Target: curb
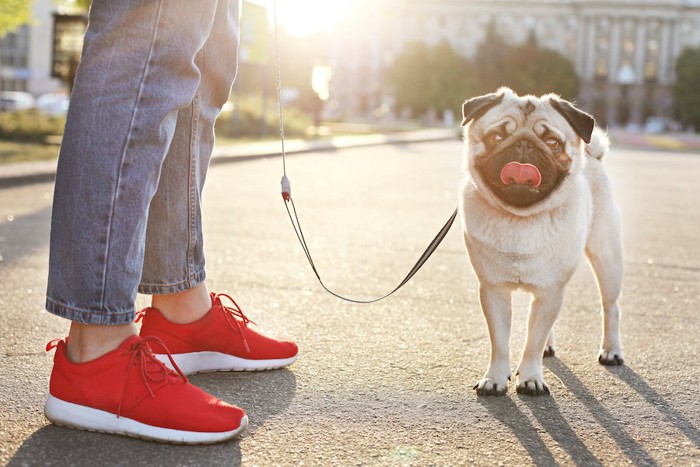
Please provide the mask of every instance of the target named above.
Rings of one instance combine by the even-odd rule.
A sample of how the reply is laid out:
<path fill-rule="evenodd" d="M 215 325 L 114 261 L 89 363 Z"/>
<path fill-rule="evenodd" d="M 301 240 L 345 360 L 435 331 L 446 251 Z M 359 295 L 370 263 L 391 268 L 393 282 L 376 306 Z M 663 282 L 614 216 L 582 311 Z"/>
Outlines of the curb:
<path fill-rule="evenodd" d="M 14 187 L 31 184 L 49 182 L 55 179 L 57 160 L 49 161 L 13 163 L 0 165 L 0 189 Z"/>
<path fill-rule="evenodd" d="M 425 129 L 393 134 L 373 134 L 358 136 L 337 137 L 330 140 L 318 141 L 311 141 L 291 140 L 286 142 L 287 147 L 285 151 L 287 156 L 323 151 L 333 151 L 351 148 L 396 144 L 406 144 L 454 140 L 458 140 L 459 133 L 453 129 Z M 51 182 L 55 180 L 57 160 L 45 162 L 12 163 L 0 165 L 0 189 L 9 188 L 38 183 Z M 220 147 L 215 147 L 209 165 L 215 165 L 277 157 L 281 157 L 281 142 L 245 143 Z"/>

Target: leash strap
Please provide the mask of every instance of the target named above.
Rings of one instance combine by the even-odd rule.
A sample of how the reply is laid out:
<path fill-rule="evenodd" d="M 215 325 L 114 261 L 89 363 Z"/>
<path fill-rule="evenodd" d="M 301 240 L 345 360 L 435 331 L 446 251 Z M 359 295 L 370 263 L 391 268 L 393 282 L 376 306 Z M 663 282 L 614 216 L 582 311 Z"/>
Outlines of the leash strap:
<path fill-rule="evenodd" d="M 354 299 L 343 296 L 329 289 L 324 283 L 315 265 L 301 226 L 298 215 L 291 193 L 291 186 L 286 171 L 286 159 L 284 125 L 282 101 L 282 93 L 279 44 L 277 33 L 277 19 L 276 0 L 272 0 L 275 41 L 277 86 L 278 107 L 280 127 L 281 146 L 283 166 L 283 174 L 281 182 L 281 188 L 284 204 L 294 231 L 310 265 L 321 286 L 330 294 L 345 301 L 361 304 L 367 304 L 377 302 L 390 296 L 401 288 L 417 273 L 438 247 L 449 231 L 458 213 L 457 208 L 452 214 L 402 281 L 390 292 L 377 298 L 369 299 Z"/>
<path fill-rule="evenodd" d="M 343 296 L 329 289 L 324 283 L 315 265 L 307 243 L 305 239 L 294 202 L 291 196 L 284 203 L 294 230 L 310 265 L 320 284 L 327 292 L 336 297 L 349 302 L 361 304 L 367 304 L 376 302 L 388 297 L 404 286 L 418 271 L 430 257 L 438 247 L 449 231 L 457 215 L 457 208 L 452 214 L 448 220 L 443 226 L 402 281 L 390 292 L 377 298 L 369 299 L 354 299 Z"/>

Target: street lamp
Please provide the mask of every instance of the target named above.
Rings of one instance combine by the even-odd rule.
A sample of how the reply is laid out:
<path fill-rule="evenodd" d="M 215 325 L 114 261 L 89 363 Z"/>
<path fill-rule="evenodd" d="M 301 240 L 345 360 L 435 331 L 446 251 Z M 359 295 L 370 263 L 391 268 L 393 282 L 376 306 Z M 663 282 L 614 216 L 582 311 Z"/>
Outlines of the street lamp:
<path fill-rule="evenodd" d="M 330 84 L 332 76 L 332 71 L 330 67 L 323 65 L 315 65 L 312 70 L 311 85 L 313 91 L 317 97 L 314 104 L 314 124 L 317 129 L 320 127 L 321 121 L 321 115 L 325 102 L 330 98 Z"/>

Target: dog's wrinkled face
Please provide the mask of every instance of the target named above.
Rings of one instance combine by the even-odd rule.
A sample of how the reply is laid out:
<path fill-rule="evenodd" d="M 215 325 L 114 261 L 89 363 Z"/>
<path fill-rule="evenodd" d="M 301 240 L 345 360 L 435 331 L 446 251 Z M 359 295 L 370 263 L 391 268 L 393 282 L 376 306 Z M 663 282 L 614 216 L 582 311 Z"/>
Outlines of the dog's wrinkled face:
<path fill-rule="evenodd" d="M 468 147 L 469 168 L 476 183 L 494 195 L 500 204 L 517 209 L 524 209 L 534 206 L 551 196 L 570 174 L 579 170 L 583 157 L 582 140 L 589 143 L 594 124 L 593 118 L 553 94 L 539 98 L 532 96 L 518 96 L 509 89 L 503 88 L 496 93 L 471 99 L 464 103 L 463 110 Z"/>

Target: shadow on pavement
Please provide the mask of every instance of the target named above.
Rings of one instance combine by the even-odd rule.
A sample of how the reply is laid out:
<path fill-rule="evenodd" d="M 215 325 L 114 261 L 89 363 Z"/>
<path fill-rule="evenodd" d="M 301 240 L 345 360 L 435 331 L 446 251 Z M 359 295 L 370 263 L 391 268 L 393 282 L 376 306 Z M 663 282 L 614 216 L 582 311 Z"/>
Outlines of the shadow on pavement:
<path fill-rule="evenodd" d="M 477 400 L 491 415 L 509 428 L 517 438 L 520 443 L 527 451 L 533 463 L 538 466 L 546 466 L 557 465 L 556 461 L 547 447 L 537 430 L 531 423 L 528 418 L 518 407 L 510 397 L 479 397 Z"/>
<path fill-rule="evenodd" d="M 619 368 L 605 367 L 613 374 L 628 385 L 647 401 L 652 406 L 656 409 L 692 442 L 695 446 L 700 447 L 700 431 L 690 421 L 685 418 L 675 409 L 660 395 L 640 376 L 632 369 L 628 366 L 617 367 Z"/>
<path fill-rule="evenodd" d="M 556 358 L 547 358 L 545 362 L 545 367 L 558 377 L 570 392 L 581 401 L 601 426 L 606 430 L 622 451 L 634 465 L 656 465 L 656 461 L 651 457 L 639 443 L 633 439 L 625 429 L 605 407 L 597 400 L 596 396 L 589 391 L 582 382 L 566 365 Z"/>
<path fill-rule="evenodd" d="M 9 462 L 7 466 L 43 465 L 241 465 L 241 450 L 238 440 L 207 446 L 170 445 L 113 435 L 92 433 L 49 425 L 38 430 L 25 440 Z M 250 418 L 249 434 L 271 417 L 284 412 L 294 398 L 296 391 L 296 378 L 291 370 L 278 370 L 261 373 L 229 373 L 196 375 L 189 378 L 194 384 L 222 399 L 244 408 Z"/>
<path fill-rule="evenodd" d="M 191 376 L 190 381 L 194 384 L 217 397 L 225 401 L 241 407 L 248 414 L 250 422 L 248 431 L 252 432 L 271 417 L 284 412 L 294 399 L 296 392 L 296 378 L 292 370 L 286 369 L 260 372 L 210 373 Z"/>
<path fill-rule="evenodd" d="M 168 445 L 112 435 L 86 432 L 50 425 L 37 431 L 28 438 L 10 460 L 7 466 L 45 465 L 209 465 L 212 459 L 226 459 L 227 465 L 241 465 L 240 443 L 236 440 L 216 445 L 203 446 Z"/>
<path fill-rule="evenodd" d="M 585 466 L 602 466 L 602 464 L 579 438 L 563 416 L 554 398 L 550 397 L 533 398 L 532 396 L 521 395 L 520 399 L 531 411 L 534 416 L 556 443 L 567 452 L 576 465 Z"/>

